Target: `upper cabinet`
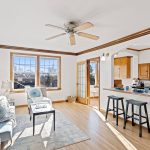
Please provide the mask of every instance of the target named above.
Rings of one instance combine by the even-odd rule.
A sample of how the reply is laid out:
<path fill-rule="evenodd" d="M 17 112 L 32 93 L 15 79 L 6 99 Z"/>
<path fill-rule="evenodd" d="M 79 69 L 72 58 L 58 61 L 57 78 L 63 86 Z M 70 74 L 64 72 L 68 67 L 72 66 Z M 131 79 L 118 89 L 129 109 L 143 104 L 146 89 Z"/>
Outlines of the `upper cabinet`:
<path fill-rule="evenodd" d="M 150 80 L 150 64 L 146 63 L 147 64 L 139 64 L 138 67 L 138 73 L 139 79 L 144 80 Z"/>
<path fill-rule="evenodd" d="M 132 77 L 131 76 L 131 57 L 122 57 L 118 58 L 115 58 L 114 61 L 114 79 L 124 79 Z"/>

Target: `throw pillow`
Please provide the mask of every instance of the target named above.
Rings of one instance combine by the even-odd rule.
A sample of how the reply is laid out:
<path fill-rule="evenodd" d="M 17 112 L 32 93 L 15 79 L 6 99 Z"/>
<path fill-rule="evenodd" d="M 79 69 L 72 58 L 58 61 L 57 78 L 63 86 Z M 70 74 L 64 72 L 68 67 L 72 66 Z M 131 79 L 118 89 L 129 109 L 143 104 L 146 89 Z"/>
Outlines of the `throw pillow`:
<path fill-rule="evenodd" d="M 28 94 L 29 98 L 42 97 L 42 93 L 40 89 L 41 88 L 31 88 L 28 90 Z"/>

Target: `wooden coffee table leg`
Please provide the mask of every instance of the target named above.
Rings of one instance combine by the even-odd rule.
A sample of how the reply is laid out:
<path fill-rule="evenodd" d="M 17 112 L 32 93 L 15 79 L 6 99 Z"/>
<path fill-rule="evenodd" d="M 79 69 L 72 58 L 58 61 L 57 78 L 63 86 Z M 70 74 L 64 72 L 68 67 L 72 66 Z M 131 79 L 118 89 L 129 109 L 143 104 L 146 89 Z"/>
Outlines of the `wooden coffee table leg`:
<path fill-rule="evenodd" d="M 54 132 L 55 130 L 55 110 L 53 114 L 54 128 Z"/>
<path fill-rule="evenodd" d="M 33 135 L 34 137 L 35 127 L 35 115 L 33 113 Z"/>

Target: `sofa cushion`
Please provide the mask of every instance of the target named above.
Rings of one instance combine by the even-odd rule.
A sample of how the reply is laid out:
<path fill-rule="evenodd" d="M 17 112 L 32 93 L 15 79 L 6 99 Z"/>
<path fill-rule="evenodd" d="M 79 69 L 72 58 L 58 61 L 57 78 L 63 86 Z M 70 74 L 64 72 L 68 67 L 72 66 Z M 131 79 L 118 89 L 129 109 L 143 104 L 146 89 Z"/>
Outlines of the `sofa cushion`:
<path fill-rule="evenodd" d="M 12 130 L 13 126 L 12 123 L 13 125 L 12 121 L 8 121 L 0 123 L 0 137 L 2 142 L 5 141 L 9 140 L 10 138 L 11 140 L 12 134 Z"/>
<path fill-rule="evenodd" d="M 10 119 L 10 115 L 9 104 L 6 97 L 4 96 L 0 96 L 0 122 L 6 121 Z"/>

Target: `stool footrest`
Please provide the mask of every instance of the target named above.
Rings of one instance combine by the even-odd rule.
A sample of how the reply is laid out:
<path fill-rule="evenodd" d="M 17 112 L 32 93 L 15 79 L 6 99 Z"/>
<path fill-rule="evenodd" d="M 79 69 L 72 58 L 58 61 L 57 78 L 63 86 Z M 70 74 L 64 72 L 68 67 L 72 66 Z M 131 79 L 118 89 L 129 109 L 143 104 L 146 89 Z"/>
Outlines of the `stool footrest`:
<path fill-rule="evenodd" d="M 139 114 L 134 113 L 134 115 L 139 116 Z M 143 116 L 141 115 L 142 118 L 146 118 L 146 116 Z"/>
<path fill-rule="evenodd" d="M 139 119 L 131 116 L 127 116 L 127 118 L 132 118 L 139 121 Z M 145 122 L 141 122 L 141 124 L 144 124 L 148 122 L 146 120 Z"/>
<path fill-rule="evenodd" d="M 139 119 L 131 116 L 127 116 L 127 120 L 128 118 L 132 118 L 139 121 Z"/>
<path fill-rule="evenodd" d="M 116 112 L 116 110 L 110 109 L 107 111 L 112 111 Z M 124 112 L 122 113 L 118 113 L 118 115 L 120 115 L 124 114 Z"/>
<path fill-rule="evenodd" d="M 112 109 L 108 109 L 108 111 L 115 111 Z"/>
<path fill-rule="evenodd" d="M 140 123 L 143 124 L 147 123 L 147 121 L 146 121 L 144 122 Z"/>
<path fill-rule="evenodd" d="M 140 120 L 139 119 L 131 116 L 127 116 L 127 118 L 132 118 L 136 120 Z M 141 116 L 141 117 L 146 119 L 146 117 L 145 116 Z M 140 116 L 138 114 L 135 116 Z M 135 114 L 134 113 L 134 115 L 135 115 Z"/>
<path fill-rule="evenodd" d="M 117 115 L 121 115 L 125 113 L 120 113 Z"/>
<path fill-rule="evenodd" d="M 118 110 L 122 110 L 123 112 L 123 109 L 119 108 L 118 109 Z M 115 109 L 117 108 L 115 107 L 114 107 Z"/>
<path fill-rule="evenodd" d="M 108 109 L 108 111 L 114 111 L 116 112 L 115 108 L 116 109 L 115 107 L 114 110 L 112 109 Z M 119 108 L 117 109 L 123 111 L 123 109 Z"/>

